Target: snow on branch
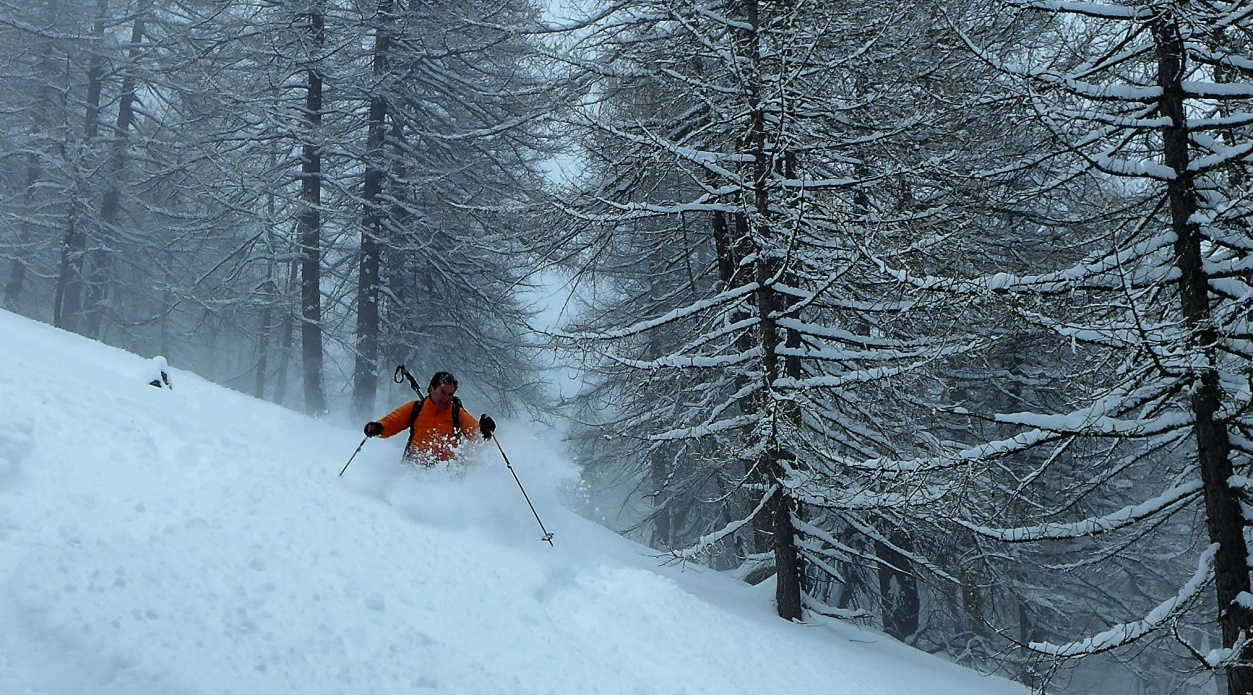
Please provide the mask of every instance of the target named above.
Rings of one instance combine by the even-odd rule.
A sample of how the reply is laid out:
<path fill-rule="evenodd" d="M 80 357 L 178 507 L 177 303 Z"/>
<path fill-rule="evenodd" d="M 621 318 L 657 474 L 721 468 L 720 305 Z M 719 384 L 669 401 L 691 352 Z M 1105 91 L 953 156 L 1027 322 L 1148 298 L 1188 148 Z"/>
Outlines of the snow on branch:
<path fill-rule="evenodd" d="M 1014 528 L 992 528 L 960 519 L 954 520 L 960 525 L 982 536 L 1010 543 L 1068 539 L 1104 534 L 1128 527 L 1146 518 L 1169 511 L 1190 501 L 1200 493 L 1203 484 L 1199 479 L 1169 489 L 1155 497 L 1139 504 L 1128 506 L 1101 517 L 1093 517 L 1069 523 L 1050 523 Z"/>
<path fill-rule="evenodd" d="M 754 423 L 757 418 L 752 415 L 742 415 L 737 417 L 690 427 L 672 429 L 647 437 L 651 441 L 665 441 L 697 438 L 716 433 L 745 427 Z"/>
<path fill-rule="evenodd" d="M 793 318 L 785 317 L 777 320 L 777 325 L 782 328 L 794 330 L 807 336 L 817 337 L 834 340 L 841 343 L 858 345 L 868 349 L 878 349 L 915 350 L 932 346 L 932 339 L 913 339 L 907 340 L 858 334 L 841 328 L 810 323 Z"/>
<path fill-rule="evenodd" d="M 1072 14 L 1104 19 L 1117 20 L 1146 21 L 1151 15 L 1151 9 L 1147 7 L 1137 7 L 1090 2 L 1081 2 L 1061 0 L 1007 0 L 1006 4 L 1023 9 Z"/>
<path fill-rule="evenodd" d="M 1158 605 L 1141 620 L 1116 625 L 1107 630 L 1086 639 L 1064 644 L 1055 644 L 1047 642 L 1032 642 L 1027 647 L 1037 652 L 1060 658 L 1075 658 L 1100 653 L 1133 643 L 1146 635 L 1167 625 L 1186 607 L 1209 582 L 1213 573 L 1213 562 L 1219 544 L 1212 544 L 1200 555 L 1196 572 L 1176 595 Z"/>
<path fill-rule="evenodd" d="M 861 609 L 839 609 L 817 600 L 807 593 L 802 593 L 802 602 L 805 608 L 815 613 L 826 617 L 844 620 L 853 620 L 864 619 L 874 617 L 868 612 Z"/>
<path fill-rule="evenodd" d="M 701 5 L 697 5 L 694 9 L 696 14 L 723 24 L 728 27 L 746 31 L 754 31 L 755 29 L 750 23 L 730 19 L 726 16 L 715 12 Z"/>
<path fill-rule="evenodd" d="M 1230 67 L 1242 70 L 1253 70 L 1253 60 L 1241 55 L 1236 55 L 1224 52 L 1216 52 L 1209 47 L 1195 42 L 1187 42 L 1188 53 L 1202 62 Z M 1253 6 L 1245 11 L 1246 16 L 1238 21 L 1246 21 L 1249 11 Z"/>
<path fill-rule="evenodd" d="M 853 489 L 842 489 L 833 494 L 815 486 L 797 484 L 792 490 L 792 496 L 802 502 L 812 506 L 842 511 L 904 509 L 932 504 L 944 498 L 956 489 L 956 485 L 933 485 L 902 492 L 870 490 L 864 487 Z"/>
<path fill-rule="evenodd" d="M 637 335 L 679 319 L 687 317 L 723 303 L 730 302 L 751 294 L 758 289 L 757 283 L 748 283 L 703 300 L 673 310 L 655 318 L 643 321 L 617 330 L 598 332 L 591 331 L 572 333 L 558 331 L 552 332 L 552 336 L 573 340 L 593 340 L 597 341 L 614 340 Z"/>
<path fill-rule="evenodd" d="M 890 367 L 880 367 L 852 370 L 845 374 L 816 376 L 803 378 L 782 377 L 771 384 L 778 389 L 839 388 L 853 384 L 867 383 L 913 372 L 919 368 L 934 361 L 948 356 L 965 353 L 975 348 L 978 344 L 958 345 L 941 348 L 933 348 L 921 357 L 912 354 L 883 352 L 852 353 L 844 351 L 778 348 L 775 353 L 782 356 L 797 356 L 809 359 L 820 360 L 846 361 L 854 359 L 878 359 L 882 361 L 915 359 L 910 362 Z"/>
<path fill-rule="evenodd" d="M 1191 81 L 1183 81 L 1181 85 L 1186 95 L 1193 98 L 1218 100 L 1225 99 L 1247 99 L 1253 97 L 1253 85 L 1245 83 L 1222 83 Z"/>
<path fill-rule="evenodd" d="M 1146 340 L 1151 335 L 1160 345 L 1179 340 L 1183 335 L 1183 331 L 1177 326 L 1169 325 L 1148 327 L 1133 323 L 1121 323 L 1110 321 L 1104 326 L 1096 328 L 1084 325 L 1075 326 L 1042 314 L 1021 310 L 1016 313 L 1024 319 L 1056 333 L 1060 336 L 1070 340 L 1120 349 L 1141 346 L 1152 340 Z"/>
<path fill-rule="evenodd" d="M 1122 157 L 1109 153 L 1097 153 L 1091 157 L 1091 161 L 1104 172 L 1119 176 L 1143 178 L 1148 178 L 1163 182 L 1174 181 L 1177 177 L 1177 173 L 1169 167 L 1155 160 L 1143 158 L 1133 159 Z"/>
<path fill-rule="evenodd" d="M 1010 455 L 1033 448 L 1049 441 L 1063 438 L 1058 433 L 1037 429 L 1021 432 L 1010 438 L 987 442 L 958 451 L 908 459 L 876 458 L 858 459 L 822 451 L 818 452 L 825 460 L 842 467 L 862 471 L 881 473 L 916 473 L 933 472 L 961 467 L 976 462 Z M 952 411 L 957 414 L 966 414 L 965 409 L 959 408 Z"/>
<path fill-rule="evenodd" d="M 1156 417 L 1129 419 L 1113 417 L 1108 414 L 1123 408 L 1127 399 L 1125 395 L 1118 394 L 1095 401 L 1090 407 L 1068 413 L 1054 414 L 1028 413 L 996 414 L 993 421 L 1061 433 L 1103 437 L 1148 437 L 1180 429 L 1189 426 L 1193 419 L 1191 414 L 1181 411 L 1166 412 Z"/>
<path fill-rule="evenodd" d="M 1053 293 L 1068 291 L 1082 287 L 1084 280 L 1114 272 L 1170 246 L 1175 242 L 1174 232 L 1167 231 L 1113 254 L 1105 254 L 1055 272 L 1036 275 L 1018 275 L 1001 272 L 986 276 L 973 278 L 961 278 L 914 275 L 907 270 L 891 266 L 886 259 L 871 255 L 870 259 L 883 272 L 899 281 L 919 289 L 970 294 L 989 292 L 1020 292 Z M 1122 285 L 1112 283 L 1099 286 L 1104 288 Z"/>
<path fill-rule="evenodd" d="M 957 585 L 961 584 L 960 580 L 933 563 L 921 554 L 903 548 L 883 535 L 876 529 L 854 517 L 845 515 L 842 519 L 860 533 L 890 548 L 916 566 L 925 568 L 935 576 Z M 827 531 L 793 515 L 793 523 L 797 530 L 853 557 L 858 557 L 870 564 L 892 569 L 899 572 L 908 572 L 910 569 L 895 566 L 878 556 L 863 552 L 844 544 Z M 822 550 L 811 543 L 801 543 L 803 549 L 813 552 Z"/>
<path fill-rule="evenodd" d="M 649 370 L 667 367 L 674 368 L 725 368 L 746 363 L 760 356 L 760 350 L 754 349 L 746 352 L 726 355 L 708 356 L 697 355 L 693 356 L 673 355 L 664 356 L 653 360 L 634 360 L 617 357 L 612 357 L 617 363 L 637 369 Z"/>
<path fill-rule="evenodd" d="M 1211 155 L 1194 159 L 1188 166 L 1188 171 L 1204 173 L 1226 165 L 1234 161 L 1246 160 L 1253 151 L 1253 140 L 1234 147 L 1223 147 Z"/>
<path fill-rule="evenodd" d="M 669 553 L 675 560 L 684 561 L 696 559 L 712 545 L 733 534 L 748 524 L 764 509 L 766 505 L 779 490 L 779 486 L 775 484 L 762 497 L 755 509 L 746 517 L 729 523 L 719 530 L 704 535 L 694 544 L 686 548 L 673 550 Z"/>

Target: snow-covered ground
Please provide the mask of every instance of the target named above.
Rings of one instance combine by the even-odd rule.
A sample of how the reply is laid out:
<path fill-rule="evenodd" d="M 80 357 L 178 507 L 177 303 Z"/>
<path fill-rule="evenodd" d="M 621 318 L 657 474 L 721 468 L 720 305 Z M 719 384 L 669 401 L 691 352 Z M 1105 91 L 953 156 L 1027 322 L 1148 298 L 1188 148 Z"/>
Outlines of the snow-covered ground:
<path fill-rule="evenodd" d="M 578 475 L 542 426 L 520 421 L 500 422 L 499 438 L 556 545 L 541 542 L 539 527 L 495 446 L 472 452 L 463 471 L 414 471 L 399 463 L 400 439 L 368 442 L 341 478 L 339 472 L 362 439 L 358 429 L 324 423 L 218 387 L 171 365 L 172 390 L 149 387 L 152 356 L 135 356 L 0 311 L 0 695 L 190 694 L 235 695 L 323 694 L 717 694 L 821 693 L 825 695 L 1022 695 L 1026 689 L 951 665 L 871 631 L 841 624 L 797 625 L 773 617 L 770 586 L 749 587 L 703 568 L 662 566 L 655 554 L 565 510 L 561 502 Z"/>

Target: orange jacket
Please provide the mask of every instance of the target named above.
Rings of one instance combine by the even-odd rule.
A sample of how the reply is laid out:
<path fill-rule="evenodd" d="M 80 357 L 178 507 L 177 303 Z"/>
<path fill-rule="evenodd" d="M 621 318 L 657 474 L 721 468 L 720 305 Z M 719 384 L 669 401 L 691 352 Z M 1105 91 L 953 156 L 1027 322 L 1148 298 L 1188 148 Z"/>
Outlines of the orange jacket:
<path fill-rule="evenodd" d="M 412 460 L 445 461 L 455 458 L 455 448 L 458 443 L 452 421 L 452 406 L 440 409 L 427 397 L 414 423 L 406 447 L 405 457 Z M 394 410 L 379 421 L 383 428 L 381 436 L 385 438 L 396 435 L 408 428 L 413 409 L 419 401 L 412 401 Z M 471 417 L 463 407 L 460 412 L 460 424 L 463 435 L 476 441 L 480 436 L 477 418 Z"/>

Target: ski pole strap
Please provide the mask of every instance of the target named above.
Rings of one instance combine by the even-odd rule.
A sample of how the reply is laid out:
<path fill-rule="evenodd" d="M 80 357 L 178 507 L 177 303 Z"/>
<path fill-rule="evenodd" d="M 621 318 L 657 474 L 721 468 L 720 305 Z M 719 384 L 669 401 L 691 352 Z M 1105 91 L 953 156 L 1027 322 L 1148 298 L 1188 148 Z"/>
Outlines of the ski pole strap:
<path fill-rule="evenodd" d="M 413 375 L 406 369 L 403 363 L 396 368 L 393 377 L 394 382 L 398 384 L 404 383 L 407 380 L 412 390 L 421 395 L 422 393 L 421 389 Z"/>

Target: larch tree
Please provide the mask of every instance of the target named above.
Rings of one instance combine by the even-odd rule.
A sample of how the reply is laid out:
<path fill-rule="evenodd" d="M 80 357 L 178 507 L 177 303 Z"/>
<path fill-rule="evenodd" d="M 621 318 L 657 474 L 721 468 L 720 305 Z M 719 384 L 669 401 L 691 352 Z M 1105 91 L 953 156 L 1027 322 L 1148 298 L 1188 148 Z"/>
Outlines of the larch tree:
<path fill-rule="evenodd" d="M 545 181 L 541 165 L 556 147 L 546 119 L 566 92 L 558 75 L 545 73 L 540 63 L 538 9 L 522 3 L 493 0 L 468 0 L 438 5 L 399 1 L 378 5 L 370 91 L 361 98 L 368 105 L 365 122 L 363 233 L 358 274 L 358 321 L 354 405 L 363 414 L 372 408 L 379 371 L 401 362 L 418 374 L 444 370 L 473 373 L 475 385 L 498 405 L 541 402 L 542 390 L 533 377 L 529 313 L 516 295 L 530 272 L 526 251 L 542 238 L 535 213 Z"/>
<path fill-rule="evenodd" d="M 682 494 L 719 489 L 687 547 L 671 548 L 677 558 L 703 557 L 721 540 L 747 544 L 742 571 L 748 577 L 776 574 L 776 608 L 784 618 L 799 619 L 804 608 L 833 615 L 879 615 L 882 606 L 841 607 L 842 596 L 853 596 L 841 562 L 881 567 L 887 576 L 881 584 L 905 599 L 891 610 L 890 629 L 907 633 L 917 621 L 916 594 L 905 559 L 930 567 L 893 531 L 932 500 L 913 471 L 890 471 L 873 464 L 917 443 L 901 442 L 880 409 L 894 383 L 934 359 L 969 346 L 960 337 L 941 345 L 914 339 L 894 321 L 901 309 L 853 242 L 884 209 L 870 206 L 869 183 L 896 179 L 897 164 L 862 156 L 910 122 L 888 105 L 902 101 L 899 84 L 858 85 L 858 68 L 899 50 L 904 36 L 876 30 L 886 6 L 872 3 L 822 7 L 806 3 L 745 1 L 720 4 L 717 11 L 696 4 L 642 3 L 607 14 L 585 31 L 582 62 L 594 87 L 584 126 L 596 138 L 585 147 L 593 177 L 567 211 L 573 219 L 599 224 L 600 235 L 580 238 L 580 262 L 613 266 L 611 252 L 650 249 L 621 290 L 626 300 L 651 299 L 626 311 L 602 310 L 566 335 L 629 380 L 593 394 L 612 409 L 615 430 L 643 435 L 634 462 L 658 503 L 677 511 L 692 503 Z M 679 270 L 691 264 L 698 280 L 684 282 Z"/>
<path fill-rule="evenodd" d="M 301 142 L 300 177 L 303 206 L 297 217 L 298 235 L 300 253 L 302 370 L 306 411 L 317 415 L 327 409 L 323 380 L 322 284 L 322 160 L 323 144 L 322 119 L 324 107 L 324 74 L 326 13 L 324 0 L 312 0 L 300 16 L 298 27 L 304 44 L 303 65 L 305 80 L 304 118 L 306 127 Z"/>
<path fill-rule="evenodd" d="M 1085 583 L 1100 601 L 1054 605 L 1051 621 L 1071 634 L 1023 639 L 1034 652 L 1066 660 L 1121 650 L 1137 643 L 1176 649 L 1201 669 L 1221 672 L 1227 693 L 1253 693 L 1247 533 L 1247 472 L 1250 459 L 1250 297 L 1247 169 L 1252 145 L 1247 114 L 1253 88 L 1243 28 L 1253 10 L 1246 3 L 1051 3 L 1005 2 L 989 21 L 960 27 L 969 49 L 1016 89 L 1033 126 L 1049 133 L 1041 148 L 1006 168 L 977 172 L 991 190 L 1013 175 L 1019 209 L 1030 211 L 1037 254 L 1022 271 L 977 275 L 931 275 L 881 259 L 884 267 L 922 294 L 936 293 L 1005 311 L 999 350 L 1016 336 L 1034 335 L 1033 354 L 1056 353 L 1031 389 L 1042 397 L 1009 402 L 1018 410 L 989 410 L 987 401 L 950 402 L 954 439 L 927 466 L 984 465 L 980 491 L 956 517 L 961 526 L 1019 562 L 1046 562 L 1062 582 Z M 1051 20 L 1049 32 L 1013 33 L 1016 23 Z M 1073 638 L 1095 618 L 1106 625 L 1087 637 Z"/>

